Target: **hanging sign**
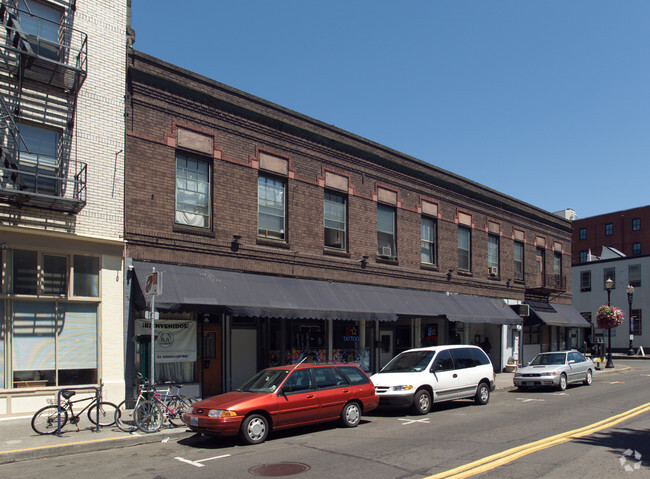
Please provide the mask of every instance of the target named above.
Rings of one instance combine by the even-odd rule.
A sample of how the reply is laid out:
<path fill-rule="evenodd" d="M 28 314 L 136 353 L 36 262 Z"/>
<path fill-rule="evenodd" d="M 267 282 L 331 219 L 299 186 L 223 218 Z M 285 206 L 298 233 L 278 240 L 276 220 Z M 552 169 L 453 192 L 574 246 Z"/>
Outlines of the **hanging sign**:
<path fill-rule="evenodd" d="M 197 343 L 196 337 L 197 331 L 196 322 L 191 320 L 161 320 L 155 322 L 155 361 L 163 363 L 196 361 L 197 357 L 196 345 Z M 151 335 L 151 321 L 143 319 L 136 319 L 135 326 L 135 332 L 136 336 L 147 336 Z"/>

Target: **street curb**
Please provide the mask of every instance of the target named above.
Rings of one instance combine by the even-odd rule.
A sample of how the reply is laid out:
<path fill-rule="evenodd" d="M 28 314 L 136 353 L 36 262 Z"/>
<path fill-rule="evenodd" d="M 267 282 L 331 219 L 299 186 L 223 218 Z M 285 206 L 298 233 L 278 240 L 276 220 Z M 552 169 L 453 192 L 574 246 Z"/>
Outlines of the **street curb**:
<path fill-rule="evenodd" d="M 89 452 L 128 447 L 159 442 L 167 442 L 173 435 L 175 440 L 178 438 L 190 437 L 196 433 L 189 430 L 180 428 L 177 430 L 164 430 L 156 433 L 148 434 L 126 434 L 123 436 L 118 436 L 68 443 L 20 449 L 9 451 L 0 451 L 0 465 L 30 460 L 47 458 Z"/>

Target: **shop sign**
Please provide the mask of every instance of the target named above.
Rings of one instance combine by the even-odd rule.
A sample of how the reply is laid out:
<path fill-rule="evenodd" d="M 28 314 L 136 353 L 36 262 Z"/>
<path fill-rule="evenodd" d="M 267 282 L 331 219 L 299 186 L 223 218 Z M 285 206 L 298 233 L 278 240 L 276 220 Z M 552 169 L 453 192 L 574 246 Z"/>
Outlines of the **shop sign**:
<path fill-rule="evenodd" d="M 184 362 L 191 362 L 197 360 L 196 341 L 197 333 L 196 322 L 191 320 L 163 320 L 155 322 L 156 338 L 155 357 L 155 361 L 163 363 Z M 135 332 L 136 336 L 147 335 L 151 335 L 151 320 L 136 319 L 135 324 Z"/>
<path fill-rule="evenodd" d="M 344 343 L 345 342 L 359 342 L 358 329 L 356 326 L 346 326 L 345 331 L 343 338 Z"/>

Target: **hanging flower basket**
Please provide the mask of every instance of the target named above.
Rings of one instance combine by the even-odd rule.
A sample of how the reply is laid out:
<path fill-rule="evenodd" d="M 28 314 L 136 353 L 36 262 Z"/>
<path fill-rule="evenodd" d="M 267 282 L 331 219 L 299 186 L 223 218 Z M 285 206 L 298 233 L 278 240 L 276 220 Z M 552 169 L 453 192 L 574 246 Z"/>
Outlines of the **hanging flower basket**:
<path fill-rule="evenodd" d="M 596 316 L 597 324 L 598 328 L 603 329 L 609 329 L 614 328 L 618 326 L 623 322 L 624 316 L 623 312 L 618 308 L 612 306 L 602 305 L 598 310 Z"/>

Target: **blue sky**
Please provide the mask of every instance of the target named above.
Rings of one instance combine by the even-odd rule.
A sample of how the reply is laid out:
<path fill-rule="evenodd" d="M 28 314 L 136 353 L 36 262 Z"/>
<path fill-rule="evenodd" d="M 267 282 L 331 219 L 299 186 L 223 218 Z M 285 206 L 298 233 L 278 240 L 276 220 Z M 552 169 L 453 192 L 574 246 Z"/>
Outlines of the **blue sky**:
<path fill-rule="evenodd" d="M 650 2 L 643 0 L 608 1 L 602 0 L 443 0 L 231 0 L 132 0 L 132 24 L 136 32 L 135 49 L 351 132 L 430 163 L 548 211 L 573 208 L 581 218 L 650 204 Z"/>

